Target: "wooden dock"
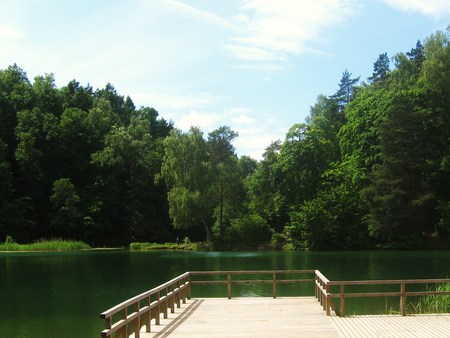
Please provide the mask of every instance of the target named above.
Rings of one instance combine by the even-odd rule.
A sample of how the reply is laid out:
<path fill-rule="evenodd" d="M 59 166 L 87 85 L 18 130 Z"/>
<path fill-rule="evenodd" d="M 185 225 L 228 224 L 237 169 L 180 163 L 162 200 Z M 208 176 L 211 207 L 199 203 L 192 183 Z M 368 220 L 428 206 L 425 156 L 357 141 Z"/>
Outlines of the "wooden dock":
<path fill-rule="evenodd" d="M 146 334 L 145 329 L 140 332 L 140 338 L 162 338 L 166 337 L 175 338 L 202 337 L 224 338 L 235 337 L 378 337 L 450 337 L 450 315 L 429 315 L 403 316 L 393 315 L 340 317 L 336 316 L 326 316 L 314 297 L 294 297 L 271 299 L 273 298 L 234 298 L 230 300 L 222 298 L 192 299 L 183 304 L 181 308 L 176 308 L 174 313 L 170 313 L 167 319 L 161 319 L 159 326 L 152 326 L 152 332 Z"/>
<path fill-rule="evenodd" d="M 450 314 L 416 315 L 406 316 L 406 297 L 443 296 L 450 295 L 450 291 L 430 290 L 417 291 L 417 286 L 435 285 L 450 283 L 450 279 L 337 281 L 329 281 L 319 270 L 271 270 L 269 271 L 199 271 L 187 272 L 169 281 L 119 304 L 101 313 L 100 317 L 104 322 L 105 328 L 101 333 L 102 338 L 205 337 L 219 338 L 224 337 L 394 337 L 450 337 Z M 391 297 L 399 298 L 399 315 L 382 315 L 346 316 L 346 298 Z M 270 284 L 272 289 L 272 297 L 240 298 L 233 298 L 233 285 Z M 315 297 L 278 297 L 278 285 L 287 283 L 313 283 Z M 191 298 L 192 292 L 191 287 L 197 288 L 212 285 L 223 285 L 228 298 Z M 379 291 L 371 289 L 364 292 L 354 291 L 353 286 L 387 286 L 400 288 L 396 291 Z M 416 285 L 415 289 L 411 291 L 411 285 Z M 334 302 L 338 299 L 338 305 Z"/>
<path fill-rule="evenodd" d="M 234 298 L 230 300 L 222 298 L 189 299 L 186 308 L 184 305 L 173 314 L 169 314 L 169 318 L 161 321 L 160 326 L 152 326 L 152 333 L 141 332 L 140 338 L 172 337 L 176 338 L 199 337 L 217 338 L 222 337 L 331 337 L 340 337 L 329 319 L 324 313 L 314 297 L 267 298 L 260 297 L 258 298 Z"/>

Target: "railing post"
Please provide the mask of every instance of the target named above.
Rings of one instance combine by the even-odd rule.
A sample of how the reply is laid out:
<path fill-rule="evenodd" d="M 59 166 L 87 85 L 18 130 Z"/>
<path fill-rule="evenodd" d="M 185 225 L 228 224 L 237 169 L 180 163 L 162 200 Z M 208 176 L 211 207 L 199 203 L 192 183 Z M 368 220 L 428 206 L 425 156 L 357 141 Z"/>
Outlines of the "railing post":
<path fill-rule="evenodd" d="M 340 289 L 340 315 L 341 317 L 345 317 L 345 285 L 343 284 L 341 284 Z"/>
<path fill-rule="evenodd" d="M 276 273 L 273 273 L 273 297 L 275 300 L 276 296 Z"/>
<path fill-rule="evenodd" d="M 135 312 L 139 314 L 138 315 L 135 321 L 136 323 L 136 325 L 135 338 L 140 338 L 140 332 L 141 324 L 139 312 L 140 312 L 140 303 L 139 301 L 135 303 Z"/>
<path fill-rule="evenodd" d="M 175 299 L 177 303 L 177 308 L 180 308 L 181 306 L 181 294 L 180 281 L 178 281 L 176 285 L 177 286 L 174 290 L 174 293 L 177 288 L 179 289 L 177 290 L 175 295 Z"/>
<path fill-rule="evenodd" d="M 405 316 L 405 312 L 406 296 L 406 288 L 405 283 L 401 283 L 401 288 L 400 309 L 400 315 Z"/>
<path fill-rule="evenodd" d="M 146 332 L 151 332 L 151 310 L 148 310 L 148 315 L 146 317 Z M 146 299 L 146 306 L 150 307 L 151 301 L 151 296 L 149 295 Z"/>
<path fill-rule="evenodd" d="M 329 296 L 329 286 L 327 283 L 325 287 L 326 292 L 325 299 L 325 305 L 326 315 L 329 316 L 330 316 L 330 300 L 331 298 Z"/>
<path fill-rule="evenodd" d="M 316 276 L 317 280 L 316 288 L 317 296 L 317 300 L 320 304 L 321 305 L 322 305 L 321 296 L 322 292 L 321 291 L 321 281 L 319 277 L 320 276 Z"/>
<path fill-rule="evenodd" d="M 227 278 L 228 294 L 228 299 L 231 299 L 231 273 L 229 273 L 227 274 Z"/>
<path fill-rule="evenodd" d="M 192 292 L 191 289 L 191 273 L 189 273 L 189 275 L 187 277 L 187 284 L 188 282 L 186 293 L 187 299 L 191 299 Z"/>
<path fill-rule="evenodd" d="M 160 325 L 160 313 L 161 309 L 160 302 L 160 291 L 158 291 L 157 294 L 157 299 L 156 299 L 158 303 L 156 307 L 156 311 L 157 311 L 155 318 L 155 323 L 156 325 Z"/>
<path fill-rule="evenodd" d="M 112 317 L 108 317 L 106 318 L 105 319 L 105 329 L 106 329 L 110 330 L 112 326 Z"/>
<path fill-rule="evenodd" d="M 121 315 L 122 319 L 126 321 L 125 325 L 123 329 L 124 333 L 125 331 L 126 337 L 130 336 L 127 334 L 129 333 L 128 330 L 127 312 L 127 308 L 126 308 L 121 311 Z"/>
<path fill-rule="evenodd" d="M 315 298 L 318 299 L 318 287 L 317 285 L 318 281 L 318 277 L 316 273 L 315 274 L 315 283 L 314 287 L 315 285 L 314 291 L 315 289 Z"/>
<path fill-rule="evenodd" d="M 183 284 L 182 293 L 182 303 L 185 304 L 186 302 L 186 286 L 187 286 L 186 284 L 187 278 L 183 278 L 182 283 L 183 283 L 182 286 Z"/>

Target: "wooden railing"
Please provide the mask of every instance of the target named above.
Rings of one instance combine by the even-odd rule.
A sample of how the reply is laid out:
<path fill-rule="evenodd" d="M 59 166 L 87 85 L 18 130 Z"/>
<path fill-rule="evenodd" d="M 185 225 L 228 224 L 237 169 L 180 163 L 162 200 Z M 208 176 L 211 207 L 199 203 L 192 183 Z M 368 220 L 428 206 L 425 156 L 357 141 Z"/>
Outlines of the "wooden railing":
<path fill-rule="evenodd" d="M 260 271 L 196 271 L 190 272 L 191 278 L 190 282 L 192 285 L 201 284 L 211 285 L 218 284 L 227 285 L 227 296 L 230 300 L 232 296 L 232 285 L 243 284 L 272 284 L 272 297 L 276 299 L 277 293 L 277 284 L 296 283 L 308 283 L 314 282 L 313 274 L 316 272 L 313 270 L 262 270 Z M 224 280 L 193 280 L 192 276 L 223 276 Z M 311 278 L 281 279 L 277 276 L 286 274 L 295 275 L 301 275 L 310 274 Z M 270 276 L 270 278 L 260 279 L 234 279 L 234 277 L 239 275 Z"/>
<path fill-rule="evenodd" d="M 403 316 L 406 315 L 406 301 L 407 297 L 417 297 L 437 295 L 450 295 L 450 291 L 437 291 L 428 289 L 424 291 L 406 291 L 408 285 L 436 285 L 442 283 L 450 283 L 450 279 L 438 279 L 394 280 L 374 280 L 352 281 L 330 281 L 323 276 L 319 271 L 316 271 L 316 296 L 326 312 L 329 316 L 332 309 L 339 316 L 345 316 L 345 310 L 346 298 L 369 297 L 399 297 L 399 314 Z M 348 292 L 346 286 L 357 286 L 371 286 L 392 285 L 398 287 L 398 291 L 390 292 L 376 291 L 378 292 Z M 339 310 L 335 307 L 333 299 L 340 299 Z M 335 293 L 331 292 L 333 288 L 339 288 L 339 292 Z"/>
<path fill-rule="evenodd" d="M 164 318 L 168 318 L 168 309 L 170 308 L 173 314 L 175 310 L 175 304 L 180 308 L 180 302 L 186 303 L 186 298 L 190 298 L 190 292 L 189 273 L 187 272 L 157 287 L 125 301 L 100 314 L 100 318 L 105 320 L 105 328 L 100 335 L 103 337 L 127 338 L 134 333 L 136 338 L 140 338 L 140 331 L 143 326 L 146 326 L 146 332 L 150 332 L 151 319 L 155 319 L 155 325 L 160 325 L 160 315 L 163 314 Z"/>
<path fill-rule="evenodd" d="M 175 310 L 175 303 L 179 308 L 181 300 L 184 304 L 187 298 L 191 298 L 191 285 L 226 285 L 228 298 L 232 298 L 232 286 L 239 284 L 272 284 L 272 297 L 277 298 L 277 285 L 288 283 L 315 283 L 315 296 L 329 317 L 332 309 L 338 316 L 345 316 L 345 304 L 346 298 L 365 297 L 400 297 L 400 314 L 405 315 L 406 298 L 411 297 L 435 295 L 450 295 L 450 291 L 406 291 L 407 285 L 450 283 L 450 279 L 389 280 L 341 281 L 330 281 L 318 270 L 263 270 L 261 271 L 197 271 L 187 272 L 159 286 L 123 302 L 104 312 L 100 316 L 105 322 L 105 329 L 101 332 L 102 337 L 128 338 L 133 332 L 136 338 L 139 338 L 141 327 L 146 326 L 146 332 L 151 332 L 151 320 L 154 319 L 156 325 L 160 325 L 160 316 L 168 317 L 168 308 L 173 314 Z M 345 287 L 356 285 L 376 286 L 385 285 L 399 285 L 399 291 L 393 292 L 348 292 Z M 244 279 L 235 277 L 249 275 L 260 277 L 259 279 Z M 214 280 L 195 279 L 200 276 L 215 276 Z M 286 278 L 286 275 L 303 275 L 302 278 Z M 334 299 L 340 299 L 339 310 L 334 303 Z M 339 293 L 332 293 L 333 289 L 339 289 Z M 305 275 L 311 275 L 311 278 L 305 278 Z M 270 278 L 261 278 L 268 275 Z M 279 276 L 283 275 L 284 279 Z"/>
<path fill-rule="evenodd" d="M 272 296 L 276 299 L 277 288 L 277 284 L 284 283 L 298 283 L 313 282 L 314 278 L 300 279 L 280 279 L 279 275 L 292 274 L 296 275 L 303 274 L 314 274 L 314 270 L 271 270 L 269 271 L 199 271 L 187 272 L 157 287 L 121 303 L 106 311 L 100 314 L 100 318 L 105 320 L 105 328 L 100 335 L 104 337 L 127 338 L 134 333 L 136 338 L 140 336 L 140 329 L 145 325 L 147 333 L 151 331 L 151 320 L 154 319 L 156 325 L 160 325 L 160 315 L 162 314 L 166 319 L 168 315 L 168 308 L 173 314 L 175 303 L 180 308 L 180 299 L 185 303 L 187 298 L 191 298 L 191 285 L 207 284 L 211 285 L 218 284 L 222 284 L 227 285 L 228 294 L 228 298 L 231 298 L 232 290 L 232 285 L 242 284 L 272 283 Z M 272 278 L 264 279 L 236 280 L 232 278 L 237 275 L 268 275 Z M 190 280 L 192 276 L 223 276 L 227 279 L 221 280 Z"/>

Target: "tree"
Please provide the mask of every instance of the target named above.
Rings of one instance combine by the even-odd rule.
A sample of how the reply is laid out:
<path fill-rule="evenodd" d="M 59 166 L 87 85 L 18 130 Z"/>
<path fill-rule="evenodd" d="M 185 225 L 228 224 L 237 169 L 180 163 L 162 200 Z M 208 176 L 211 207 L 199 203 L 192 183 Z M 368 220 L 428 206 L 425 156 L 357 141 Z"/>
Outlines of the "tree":
<path fill-rule="evenodd" d="M 111 107 L 115 114 L 117 114 L 122 122 L 123 125 L 128 125 L 130 121 L 130 118 L 134 111 L 135 107 L 130 97 L 127 97 L 125 102 L 123 96 L 119 95 L 112 84 L 108 83 L 104 89 L 98 90 L 95 93 L 95 97 L 105 99 L 109 102 Z"/>
<path fill-rule="evenodd" d="M 206 142 L 201 131 L 197 128 L 191 127 L 188 133 L 184 133 L 175 128 L 163 142 L 164 150 L 164 155 L 160 175 L 156 178 L 165 182 L 168 190 L 169 214 L 176 229 L 195 229 L 202 225 L 205 230 L 207 240 L 211 239 L 210 231 L 212 223 L 212 218 L 214 207 L 214 201 L 212 197 L 212 184 L 211 167 L 209 161 Z"/>
<path fill-rule="evenodd" d="M 84 111 L 87 111 L 92 108 L 93 104 L 93 92 L 92 88 L 88 85 L 85 87 L 81 86 L 80 83 L 75 80 L 73 80 L 68 83 L 68 85 L 60 89 L 61 96 L 63 101 L 63 109 L 72 108 L 77 108 Z"/>
<path fill-rule="evenodd" d="M 387 53 L 382 53 L 384 54 L 380 54 L 378 58 L 374 64 L 373 71 L 373 75 L 368 79 L 373 83 L 385 83 L 389 76 L 390 72 L 390 61 L 388 55 L 387 57 Z"/>
<path fill-rule="evenodd" d="M 56 88 L 54 76 L 53 74 L 47 74 L 44 76 L 36 76 L 34 80 L 33 87 L 33 91 L 35 103 L 34 105 L 40 109 L 45 113 L 50 113 L 57 116 L 61 115 L 63 111 L 63 106 L 62 97 L 58 89 Z"/>
<path fill-rule="evenodd" d="M 411 49 L 411 51 L 406 53 L 410 60 L 414 62 L 416 66 L 420 69 L 425 59 L 424 47 L 421 42 L 422 41 L 418 40 L 415 48 Z"/>
<path fill-rule="evenodd" d="M 258 165 L 255 172 L 250 176 L 246 182 L 246 186 L 248 193 L 248 206 L 250 213 L 256 214 L 262 217 L 269 224 L 271 228 L 278 232 L 282 231 L 288 219 L 287 210 L 285 209 L 284 196 L 280 193 L 275 175 L 276 171 L 276 166 L 279 156 L 281 141 L 276 141 L 267 147 L 263 155 L 263 160 Z"/>
<path fill-rule="evenodd" d="M 80 224 L 81 216 L 77 206 L 80 202 L 80 198 L 76 192 L 75 188 L 70 179 L 66 178 L 62 178 L 54 181 L 52 188 L 52 194 L 50 197 L 50 201 L 52 205 L 52 213 L 51 222 L 53 229 L 53 236 L 60 236 L 63 238 L 69 238 L 77 234 L 76 229 Z"/>
<path fill-rule="evenodd" d="M 33 98 L 32 87 L 25 72 L 15 64 L 13 66 L 9 66 L 6 70 L 0 70 L 0 139 L 7 144 L 7 151 L 6 156 L 7 160 L 12 165 L 11 169 L 14 176 L 16 171 L 16 166 L 14 162 L 14 154 L 17 144 L 15 132 L 15 128 L 17 124 L 17 113 L 20 111 L 30 109 L 32 106 Z"/>
<path fill-rule="evenodd" d="M 385 122 L 381 127 L 383 164 L 371 174 L 371 184 L 364 191 L 370 202 L 371 212 L 369 227 L 370 231 L 380 239 L 390 245 L 417 246 L 416 241 L 420 241 L 423 232 L 431 233 L 436 222 L 435 214 L 436 204 L 436 198 L 428 183 L 426 177 L 430 174 L 429 159 L 433 154 L 432 146 L 429 142 L 426 131 L 423 127 L 425 112 L 414 101 L 414 96 L 409 93 L 395 98 L 389 111 Z"/>
<path fill-rule="evenodd" d="M 237 167 L 237 158 L 234 152 L 234 148 L 231 143 L 238 135 L 227 126 L 222 126 L 208 134 L 208 146 L 210 159 L 216 182 L 218 187 L 219 203 L 218 217 L 219 241 L 223 240 L 225 233 L 224 217 L 225 195 L 227 189 L 233 191 L 232 185 L 239 185 L 239 176 L 235 175 Z"/>
<path fill-rule="evenodd" d="M 343 73 L 341 80 L 339 84 L 339 89 L 335 94 L 330 97 L 336 100 L 341 110 L 347 106 L 351 102 L 354 97 L 354 94 L 356 85 L 359 81 L 360 77 L 354 78 L 352 80 L 351 76 L 352 74 L 346 69 Z"/>

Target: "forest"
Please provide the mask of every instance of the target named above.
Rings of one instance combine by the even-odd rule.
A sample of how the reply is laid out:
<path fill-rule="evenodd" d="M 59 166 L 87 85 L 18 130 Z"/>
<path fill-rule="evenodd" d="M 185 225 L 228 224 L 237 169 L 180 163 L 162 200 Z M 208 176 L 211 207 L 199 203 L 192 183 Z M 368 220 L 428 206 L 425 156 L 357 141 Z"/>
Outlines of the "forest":
<path fill-rule="evenodd" d="M 25 71 L 15 64 L 0 71 L 0 243 L 8 237 L 20 243 L 29 243 L 42 238 L 59 238 L 83 241 L 94 246 L 123 246 L 132 242 L 207 241 L 217 250 L 265 248 L 300 250 L 350 250 L 376 248 L 398 249 L 440 247 L 449 248 L 450 230 L 450 27 L 445 31 L 438 31 L 406 51 L 390 57 L 383 52 L 374 63 L 372 76 L 364 81 L 345 70 L 333 95 L 319 95 L 305 122 L 293 125 L 283 139 L 268 145 L 261 161 L 237 155 L 232 143 L 239 135 L 229 126 L 223 126 L 205 135 L 197 126 L 184 132 L 176 128 L 176 122 L 164 120 L 153 107 L 135 107 L 132 98 L 121 96 L 110 83 L 101 90 L 73 81 L 57 89 L 53 73 L 37 76 L 31 83 Z"/>

